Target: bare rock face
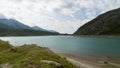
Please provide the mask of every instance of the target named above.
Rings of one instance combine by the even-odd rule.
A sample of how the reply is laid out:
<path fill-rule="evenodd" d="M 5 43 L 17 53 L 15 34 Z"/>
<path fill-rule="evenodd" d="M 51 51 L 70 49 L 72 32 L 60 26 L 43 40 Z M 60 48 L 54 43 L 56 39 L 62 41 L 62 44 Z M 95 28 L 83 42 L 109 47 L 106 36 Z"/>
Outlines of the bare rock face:
<path fill-rule="evenodd" d="M 74 34 L 75 35 L 120 35 L 120 8 L 118 9 L 112 10 L 105 13 L 101 15 L 89 22 L 84 25 L 77 30 Z"/>

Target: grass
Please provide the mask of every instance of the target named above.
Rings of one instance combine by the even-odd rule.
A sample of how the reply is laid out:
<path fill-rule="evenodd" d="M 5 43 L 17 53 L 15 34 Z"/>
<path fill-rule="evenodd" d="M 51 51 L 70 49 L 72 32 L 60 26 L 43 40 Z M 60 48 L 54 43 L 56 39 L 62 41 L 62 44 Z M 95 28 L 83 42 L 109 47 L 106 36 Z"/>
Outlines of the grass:
<path fill-rule="evenodd" d="M 4 67 L 4 64 L 7 64 L 7 66 L 12 66 L 12 68 L 77 68 L 77 67 L 66 60 L 66 58 L 64 58 L 56 54 L 47 48 L 40 47 L 36 45 L 32 44 L 33 45 L 26 45 L 26 44 L 22 46 L 16 47 L 13 46 L 8 43 L 10 42 L 7 42 L 0 40 L 0 65 L 3 65 Z M 52 63 L 47 63 L 39 61 L 41 60 L 45 60 L 54 61 L 61 64 L 61 66 L 59 67 Z M 1 66 L 0 68 L 2 68 Z"/>

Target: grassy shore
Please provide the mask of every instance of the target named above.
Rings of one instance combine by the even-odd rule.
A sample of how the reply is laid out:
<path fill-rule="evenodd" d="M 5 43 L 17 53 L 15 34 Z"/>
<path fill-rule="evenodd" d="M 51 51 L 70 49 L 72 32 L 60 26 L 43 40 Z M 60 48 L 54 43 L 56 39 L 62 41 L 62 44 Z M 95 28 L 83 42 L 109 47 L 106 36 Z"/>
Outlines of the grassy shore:
<path fill-rule="evenodd" d="M 10 45 L 9 42 L 7 42 L 0 40 L 0 68 L 77 68 L 77 67 L 68 61 L 67 60 L 67 59 L 56 54 L 47 48 L 41 47 L 33 44 L 31 45 L 24 45 L 17 47 Z"/>

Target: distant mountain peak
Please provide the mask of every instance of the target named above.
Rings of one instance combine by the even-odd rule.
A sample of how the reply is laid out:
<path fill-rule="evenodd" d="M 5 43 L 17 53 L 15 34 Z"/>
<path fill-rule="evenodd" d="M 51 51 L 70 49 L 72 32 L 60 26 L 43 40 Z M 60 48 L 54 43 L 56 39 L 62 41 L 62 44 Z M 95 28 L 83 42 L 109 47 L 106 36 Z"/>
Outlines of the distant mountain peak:
<path fill-rule="evenodd" d="M 32 29 L 37 30 L 47 31 L 46 30 L 46 29 L 41 28 L 38 26 L 33 26 Z"/>
<path fill-rule="evenodd" d="M 56 33 L 60 33 L 58 32 L 53 30 L 49 30 L 41 28 L 38 26 L 33 26 L 32 29 L 37 30 L 46 31 Z"/>
<path fill-rule="evenodd" d="M 4 18 L 0 19 L 0 36 L 34 36 L 47 35 L 59 35 L 59 33 L 55 32 L 51 32 L 41 28 L 37 26 L 32 27 L 34 28 L 27 26 L 29 25 L 26 25 L 16 20 L 12 19 L 7 19 L 5 18 L 3 19 Z M 37 30 L 38 29 L 40 30 Z"/>
<path fill-rule="evenodd" d="M 0 19 L 6 19 L 6 16 L 4 14 L 0 14 Z"/>
<path fill-rule="evenodd" d="M 28 29 L 32 29 L 30 27 L 16 20 L 12 19 L 8 19 L 4 18 L 5 19 L 0 19 L 0 23 L 11 27 L 14 28 L 19 28 Z"/>

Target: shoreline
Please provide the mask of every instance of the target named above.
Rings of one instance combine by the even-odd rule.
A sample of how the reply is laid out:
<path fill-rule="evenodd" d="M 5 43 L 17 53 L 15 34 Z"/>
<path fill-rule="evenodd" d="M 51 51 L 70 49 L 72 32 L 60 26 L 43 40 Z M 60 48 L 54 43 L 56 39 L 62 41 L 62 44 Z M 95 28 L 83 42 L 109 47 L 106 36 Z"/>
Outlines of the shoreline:
<path fill-rule="evenodd" d="M 70 53 L 60 52 L 54 52 L 57 54 L 61 56 L 61 57 L 65 57 L 69 62 L 73 63 L 73 64 L 78 66 L 78 68 L 120 68 L 120 63 L 118 63 L 114 62 L 114 59 L 110 60 L 100 60 L 87 58 L 83 57 L 79 57 Z M 120 59 L 120 57 L 119 59 L 118 62 Z"/>
<path fill-rule="evenodd" d="M 67 36 L 65 37 L 69 36 L 80 37 L 82 37 L 95 38 L 120 38 L 120 35 L 38 35 L 34 36 L 35 35 L 27 36 L 21 36 L 17 35 L 19 36 L 0 36 L 1 37 L 39 37 L 40 36 L 40 37 L 44 36 L 42 37 L 47 36 Z"/>
<path fill-rule="evenodd" d="M 97 64 L 93 64 L 95 63 L 95 61 L 91 61 L 86 59 L 82 57 L 78 57 L 74 55 L 66 53 L 59 53 L 59 55 L 66 58 L 69 62 L 73 63 L 73 64 L 78 66 L 78 68 L 95 68 L 93 67 L 98 68 Z"/>

